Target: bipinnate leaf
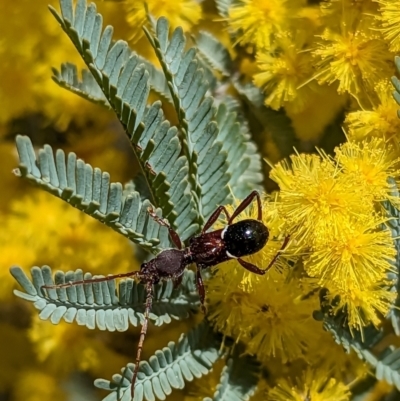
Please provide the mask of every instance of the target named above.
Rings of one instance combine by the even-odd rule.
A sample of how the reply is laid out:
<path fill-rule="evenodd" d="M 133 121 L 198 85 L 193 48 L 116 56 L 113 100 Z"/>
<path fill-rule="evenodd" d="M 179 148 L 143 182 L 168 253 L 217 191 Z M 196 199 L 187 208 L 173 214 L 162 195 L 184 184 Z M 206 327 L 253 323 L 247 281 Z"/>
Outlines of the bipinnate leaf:
<path fill-rule="evenodd" d="M 71 63 L 62 63 L 60 71 L 54 68 L 52 69 L 53 73 L 52 79 L 61 87 L 70 91 L 92 102 L 103 106 L 109 109 L 110 106 L 104 94 L 91 73 L 91 72 L 86 69 L 81 69 L 81 77 L 80 79 L 77 66 Z"/>
<path fill-rule="evenodd" d="M 347 353 L 354 351 L 360 359 L 368 363 L 375 371 L 375 375 L 378 380 L 384 380 L 391 385 L 393 385 L 400 391 L 400 349 L 390 346 L 386 347 L 379 355 L 376 355 L 375 348 L 379 348 L 381 340 L 383 339 L 385 334 L 383 329 L 378 329 L 372 326 L 365 327 L 362 332 L 356 331 L 351 331 L 346 323 L 346 316 L 345 311 L 333 314 L 331 306 L 325 301 L 326 290 L 322 290 L 320 295 L 321 303 L 321 311 L 315 312 L 314 317 L 318 320 L 322 320 L 324 328 L 332 334 L 336 342 L 342 345 Z"/>
<path fill-rule="evenodd" d="M 135 396 L 133 401 L 152 400 L 164 400 L 175 389 L 180 389 L 184 387 L 186 381 L 191 381 L 195 378 L 199 378 L 210 371 L 214 363 L 220 356 L 220 343 L 209 324 L 205 321 L 198 326 L 180 337 L 178 343 L 170 342 L 168 346 L 158 351 L 148 361 L 141 361 L 135 387 Z M 131 381 L 133 374 L 134 364 L 129 364 L 121 370 L 122 374 L 115 374 L 111 381 L 99 378 L 95 382 L 96 387 L 112 392 L 102 400 L 107 401 L 130 400 L 131 390 Z"/>
<path fill-rule="evenodd" d="M 226 76 L 229 76 L 232 72 L 233 66 L 233 62 L 227 49 L 217 38 L 210 33 L 206 31 L 200 31 L 196 38 L 195 37 L 197 48 L 199 53 L 206 61 L 210 65 L 212 69 L 214 69 Z"/>
<path fill-rule="evenodd" d="M 381 204 L 386 214 L 387 219 L 385 222 L 385 228 L 390 230 L 394 243 L 397 254 L 396 255 L 396 259 L 393 264 L 393 270 L 387 273 L 388 279 L 394 283 L 390 289 L 397 294 L 396 299 L 391 309 L 387 315 L 387 317 L 391 322 L 394 331 L 397 336 L 400 336 L 400 238 L 400 211 L 389 201 L 383 201 Z M 392 188 L 392 196 L 399 197 L 399 192 L 394 178 L 390 178 L 390 184 Z"/>
<path fill-rule="evenodd" d="M 199 230 L 199 223 L 202 219 L 196 206 L 196 199 L 193 195 L 189 183 L 190 178 L 188 161 L 181 153 L 181 145 L 177 128 L 172 126 L 165 118 L 160 101 L 147 105 L 154 69 L 149 67 L 149 63 L 130 50 L 128 45 L 124 40 L 112 41 L 113 28 L 109 25 L 103 29 L 103 18 L 96 10 L 96 6 L 92 3 L 88 5 L 85 0 L 78 0 L 74 8 L 72 0 L 60 0 L 61 14 L 50 6 L 50 10 L 82 56 L 90 72 L 111 108 L 116 114 L 123 126 L 131 142 L 133 151 L 137 158 L 143 174 L 148 184 L 151 195 L 150 201 L 156 207 L 161 209 L 163 217 L 167 219 L 185 241 Z M 71 86 L 80 86 L 75 81 Z M 159 81 L 159 87 L 164 85 Z"/>
<path fill-rule="evenodd" d="M 196 195 L 197 206 L 206 220 L 218 205 L 227 203 L 230 199 L 228 166 L 227 155 L 218 136 L 219 130 L 215 118 L 216 110 L 211 97 L 206 95 L 209 85 L 204 76 L 204 72 L 196 56 L 196 50 L 192 48 L 185 50 L 186 39 L 181 28 L 174 29 L 170 39 L 168 38 L 169 26 L 168 21 L 164 18 L 160 18 L 156 24 L 154 37 L 150 32 L 146 31 L 147 37 L 154 48 L 159 59 L 170 87 L 171 93 L 179 121 L 179 127 L 182 134 L 182 149 L 189 162 L 189 182 Z"/>
<path fill-rule="evenodd" d="M 105 224 L 124 236 L 151 252 L 156 254 L 170 245 L 167 228 L 160 225 L 149 216 L 148 209 L 154 209 L 157 215 L 161 216 L 161 210 L 154 207 L 149 200 L 142 201 L 138 192 L 134 191 L 124 190 L 121 183 L 111 183 L 109 174 L 93 167 L 77 157 L 75 153 L 70 153 L 66 156 L 60 148 L 54 155 L 52 148 L 48 144 L 38 151 L 37 157 L 32 144 L 28 137 L 17 135 L 16 142 L 20 161 L 19 168 L 14 171 L 17 175 L 27 179 L 36 185 Z"/>
<path fill-rule="evenodd" d="M 90 282 L 57 289 L 49 289 L 41 288 L 45 285 L 50 286 L 103 277 L 99 276 L 92 277 L 90 273 L 83 274 L 82 270 L 70 271 L 66 273 L 57 271 L 53 277 L 50 267 L 46 266 L 39 267 L 33 266 L 31 270 L 31 280 L 20 267 L 13 267 L 9 270 L 24 291 L 14 290 L 15 295 L 34 304 L 35 308 L 39 310 L 39 317 L 43 320 L 50 320 L 54 325 L 63 320 L 69 323 L 75 322 L 88 328 L 112 331 L 126 331 L 130 325 L 137 326 L 143 322 L 146 293 L 144 286 L 133 279 L 121 279 L 117 284 L 115 279 L 99 282 Z M 187 318 L 191 311 L 198 309 L 199 303 L 193 271 L 185 270 L 182 283 L 175 289 L 172 281 L 165 281 L 155 286 L 152 310 L 149 318 L 156 325 L 160 325 Z"/>
<path fill-rule="evenodd" d="M 220 382 L 217 386 L 217 390 L 212 398 L 207 397 L 202 401 L 248 401 L 255 392 L 259 380 L 260 364 L 254 356 L 247 355 L 243 355 L 244 349 L 240 345 L 236 345 L 233 353 L 229 358 L 221 373 Z"/>

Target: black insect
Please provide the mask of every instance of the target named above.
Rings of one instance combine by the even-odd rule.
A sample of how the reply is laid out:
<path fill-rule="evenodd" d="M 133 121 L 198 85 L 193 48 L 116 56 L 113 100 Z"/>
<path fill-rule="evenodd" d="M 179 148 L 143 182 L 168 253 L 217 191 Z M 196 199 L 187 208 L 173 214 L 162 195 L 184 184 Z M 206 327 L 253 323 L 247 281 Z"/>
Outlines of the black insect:
<path fill-rule="evenodd" d="M 168 228 L 169 234 L 177 249 L 167 249 L 158 254 L 154 259 L 142 264 L 139 271 L 113 275 L 101 278 L 71 282 L 63 284 L 43 287 L 49 289 L 59 288 L 88 283 L 99 282 L 128 277 L 135 277 L 146 286 L 146 298 L 144 320 L 141 330 L 131 388 L 132 400 L 134 396 L 134 388 L 141 358 L 141 354 L 148 325 L 148 318 L 151 310 L 153 297 L 153 286 L 162 280 L 173 280 L 176 286 L 180 284 L 186 267 L 193 263 L 196 265 L 196 282 L 202 308 L 204 313 L 205 290 L 200 270 L 214 266 L 231 259 L 235 259 L 245 268 L 255 274 L 263 275 L 271 268 L 287 245 L 290 237 L 286 237 L 280 249 L 266 268 L 262 269 L 251 263 L 240 258 L 260 251 L 266 245 L 269 235 L 269 231 L 262 221 L 262 206 L 260 196 L 257 191 L 252 191 L 241 203 L 230 216 L 225 207 L 221 206 L 214 211 L 199 234 L 190 238 L 188 247 L 183 248 L 182 242 L 178 234 L 169 226 L 168 222 L 156 215 L 152 209 L 148 210 L 150 216 L 159 224 Z M 248 219 L 233 223 L 234 219 L 251 204 L 255 198 L 257 202 L 258 212 L 257 220 Z M 227 224 L 223 229 L 207 232 L 223 212 L 226 216 Z"/>

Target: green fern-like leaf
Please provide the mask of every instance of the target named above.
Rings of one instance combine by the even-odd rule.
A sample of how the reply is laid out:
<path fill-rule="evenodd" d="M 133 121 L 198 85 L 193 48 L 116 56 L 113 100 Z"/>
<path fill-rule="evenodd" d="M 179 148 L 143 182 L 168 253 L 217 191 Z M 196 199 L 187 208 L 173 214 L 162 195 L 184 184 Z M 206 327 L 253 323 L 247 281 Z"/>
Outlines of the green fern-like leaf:
<path fill-rule="evenodd" d="M 100 221 L 144 248 L 155 254 L 170 246 L 167 228 L 159 225 L 148 214 L 148 207 L 153 208 L 152 204 L 147 200 L 142 201 L 138 192 L 126 190 L 124 194 L 121 183 L 111 183 L 109 174 L 91 166 L 76 157 L 75 153 L 69 153 L 66 158 L 63 150 L 58 150 L 54 156 L 52 149 L 49 145 L 45 145 L 43 149 L 39 149 L 37 158 L 29 137 L 17 136 L 16 141 L 20 161 L 19 168 L 14 172 L 20 176 L 26 178 L 43 189 L 60 198 L 82 211 Z M 161 209 L 154 209 L 159 216 L 161 216 Z"/>
<path fill-rule="evenodd" d="M 169 26 L 166 18 L 160 18 L 155 28 L 156 36 L 154 37 L 146 30 L 147 35 L 156 52 L 168 81 L 175 106 L 178 116 L 183 137 L 182 143 L 183 151 L 189 162 L 189 182 L 197 197 L 199 210 L 204 218 L 208 217 L 218 205 L 228 202 L 230 198 L 227 154 L 222 150 L 223 146 L 218 136 L 219 132 L 218 127 L 214 119 L 215 111 L 212 98 L 206 96 L 208 84 L 196 58 L 196 52 L 194 48 L 184 51 L 186 41 L 182 29 L 178 28 L 173 32 L 170 41 L 168 38 Z"/>
<path fill-rule="evenodd" d="M 219 343 L 212 330 L 207 323 L 204 322 L 186 334 L 183 334 L 177 344 L 170 342 L 168 346 L 158 351 L 148 361 L 141 361 L 135 387 L 135 396 L 133 401 L 152 400 L 158 399 L 163 400 L 171 393 L 173 388 L 180 389 L 185 386 L 185 381 L 191 381 L 208 373 L 216 360 L 220 357 Z M 95 386 L 112 392 L 102 400 L 105 401 L 130 400 L 131 388 L 131 381 L 133 374 L 134 364 L 128 364 L 122 371 L 122 375 L 118 374 L 114 375 L 111 382 L 103 379 L 96 379 Z"/>
<path fill-rule="evenodd" d="M 78 69 L 73 63 L 62 63 L 60 72 L 54 68 L 52 69 L 53 73 L 52 79 L 61 87 L 70 91 L 80 96 L 85 99 L 108 108 L 111 108 L 101 89 L 95 80 L 92 74 L 88 70 L 84 69 L 81 72 L 81 79 L 79 78 Z"/>
<path fill-rule="evenodd" d="M 147 106 L 148 95 L 151 87 L 148 66 L 134 53 L 129 48 L 125 41 L 112 42 L 113 27 L 109 26 L 102 30 L 102 16 L 96 12 L 95 4 L 87 5 L 85 0 L 79 0 L 74 8 L 71 0 L 60 0 L 61 14 L 51 7 L 51 11 L 70 38 L 86 63 L 96 82 L 123 125 L 130 139 L 151 193 L 151 202 L 162 210 L 162 214 L 176 229 L 184 241 L 198 231 L 201 219 L 189 186 L 188 175 L 189 167 L 187 159 L 181 155 L 181 145 L 176 130 L 164 117 L 160 102 Z"/>
<path fill-rule="evenodd" d="M 400 349 L 390 346 L 382 352 L 382 353 L 379 357 L 376 367 L 375 375 L 378 380 L 384 380 L 391 385 L 395 386 L 400 391 Z"/>
<path fill-rule="evenodd" d="M 229 9 L 235 1 L 236 0 L 216 0 L 216 5 L 219 15 L 225 18 L 227 18 L 229 15 Z"/>
<path fill-rule="evenodd" d="M 261 190 L 263 178 L 262 169 L 262 160 L 255 144 L 251 139 L 247 124 L 244 119 L 240 119 L 232 104 L 221 103 L 216 116 L 216 120 L 220 129 L 219 138 L 223 144 L 222 149 L 227 153 L 228 173 L 231 176 L 228 183 L 234 196 L 239 199 L 246 197 L 252 190 Z"/>
<path fill-rule="evenodd" d="M 360 359 L 366 362 L 375 369 L 375 375 L 378 380 L 384 380 L 395 387 L 400 391 L 400 350 L 392 346 L 387 347 L 378 357 L 373 353 L 372 348 L 380 342 L 384 336 L 383 330 L 379 330 L 372 326 L 365 327 L 362 333 L 350 330 L 346 322 L 346 314 L 343 312 L 332 315 L 332 307 L 325 300 L 326 290 L 322 290 L 320 294 L 321 306 L 321 311 L 315 312 L 314 317 L 318 320 L 322 320 L 324 328 L 332 334 L 336 342 L 342 345 L 347 353 L 354 351 Z"/>
<path fill-rule="evenodd" d="M 168 83 L 164 75 L 163 71 L 157 68 L 150 62 L 144 58 L 138 55 L 140 62 L 144 65 L 146 69 L 149 73 L 149 80 L 152 91 L 153 90 L 170 103 L 172 104 L 173 102 L 169 88 Z"/>
<path fill-rule="evenodd" d="M 51 285 L 92 279 L 90 272 L 83 275 L 82 269 L 65 273 L 58 271 L 53 280 L 51 268 L 45 265 L 42 267 L 32 267 L 31 272 L 32 279 L 31 281 L 19 267 L 12 267 L 10 272 L 25 292 L 14 290 L 15 295 L 32 303 L 40 311 L 39 316 L 42 320 L 49 320 L 54 324 L 58 324 L 62 319 L 69 323 L 75 322 L 79 325 L 84 325 L 88 328 L 112 331 L 126 331 L 130 325 L 137 326 L 144 321 L 144 307 L 146 295 L 144 286 L 131 279 L 120 280 L 117 288 L 115 279 L 97 283 L 87 283 L 59 289 L 42 289 L 44 285 Z M 198 309 L 199 303 L 193 272 L 187 270 L 184 274 L 182 284 L 175 289 L 172 281 L 166 281 L 155 286 L 152 310 L 149 318 L 157 325 L 169 323 L 173 320 L 188 318 L 190 311 Z"/>
<path fill-rule="evenodd" d="M 289 117 L 282 111 L 276 111 L 266 107 L 264 104 L 264 97 L 260 89 L 250 83 L 243 84 L 234 78 L 233 83 L 236 89 L 242 97 L 245 103 L 249 104 L 249 115 L 246 116 L 248 120 L 252 122 L 254 129 L 260 132 L 265 131 L 270 133 L 274 142 L 280 151 L 280 155 L 282 158 L 289 157 L 292 153 L 294 148 L 298 147 L 298 139 L 297 139 Z"/>
<path fill-rule="evenodd" d="M 217 385 L 217 390 L 212 398 L 207 397 L 202 401 L 247 401 L 255 392 L 259 378 L 260 366 L 255 357 L 247 355 L 245 356 L 239 356 L 243 351 L 242 347 L 237 346 L 234 351 L 233 355 L 228 360 L 226 365 L 221 372 L 220 384 Z"/>
<path fill-rule="evenodd" d="M 342 327 L 342 323 L 339 323 L 332 318 L 325 317 L 323 324 L 324 328 L 332 334 L 337 344 L 341 344 L 347 353 L 350 353 L 352 349 L 357 355 L 361 359 L 367 362 L 374 367 L 375 367 L 377 363 L 377 359 L 371 351 L 370 352 L 371 343 L 376 341 L 376 333 L 374 329 L 371 330 L 372 334 L 367 336 L 366 342 L 362 341 L 362 340 L 359 334 L 355 335 L 350 332 L 346 326 Z"/>
<path fill-rule="evenodd" d="M 95 80 L 91 72 L 86 69 L 82 69 L 81 72 L 82 79 L 80 79 L 77 66 L 71 63 L 62 63 L 60 72 L 54 68 L 52 69 L 53 73 L 52 79 L 62 88 L 66 89 L 92 102 L 103 106 L 110 109 L 110 106 L 103 92 Z M 165 99 L 172 103 L 172 100 L 166 80 L 162 72 L 156 68 L 148 61 L 142 57 L 138 56 L 140 63 L 144 65 L 149 74 L 149 82 L 152 90 L 153 90 Z"/>
<path fill-rule="evenodd" d="M 201 31 L 195 38 L 199 55 L 209 64 L 211 68 L 216 70 L 226 76 L 230 76 L 232 72 L 232 65 L 233 63 L 229 53 L 226 47 L 211 34 L 205 31 Z"/>
<path fill-rule="evenodd" d="M 400 304 L 400 253 L 400 225 L 399 227 L 400 219 L 400 213 L 398 209 L 392 205 L 389 201 L 384 201 L 382 205 L 386 212 L 387 220 L 385 223 L 385 228 L 390 229 L 397 253 L 395 262 L 393 264 L 393 271 L 387 273 L 388 279 L 395 283 L 390 290 L 398 294 L 394 303 L 386 318 L 390 319 L 390 321 L 397 336 L 400 336 L 400 312 L 399 308 Z M 392 192 L 391 195 L 399 197 L 399 194 L 395 181 L 392 177 L 389 181 L 392 188 Z"/>
<path fill-rule="evenodd" d="M 222 150 L 227 152 L 228 173 L 230 177 L 228 184 L 233 194 L 237 198 L 244 198 L 250 192 L 255 189 L 261 190 L 263 178 L 261 157 L 254 142 L 252 141 L 247 121 L 238 100 L 227 94 L 227 90 L 230 86 L 217 80 L 216 88 L 214 88 L 213 95 L 220 103 L 215 118 L 219 128 L 218 140 L 223 144 Z M 232 61 L 226 47 L 213 36 L 205 32 L 201 32 L 195 39 L 197 44 L 198 58 L 207 60 L 202 65 L 204 69 L 210 70 L 208 76 L 215 74 L 215 71 L 225 74 L 228 82 L 231 78 Z M 263 99 L 260 98 L 261 107 L 263 107 Z M 232 82 L 235 83 L 237 79 L 232 78 Z"/>
<path fill-rule="evenodd" d="M 393 96 L 396 102 L 400 105 L 400 79 L 395 76 L 393 76 L 391 80 L 393 85 L 395 89 L 394 93 L 393 91 Z M 395 66 L 397 70 L 397 72 L 400 72 L 400 57 L 396 55 L 395 60 Z M 398 109 L 397 114 L 400 119 L 400 110 L 399 111 Z"/>

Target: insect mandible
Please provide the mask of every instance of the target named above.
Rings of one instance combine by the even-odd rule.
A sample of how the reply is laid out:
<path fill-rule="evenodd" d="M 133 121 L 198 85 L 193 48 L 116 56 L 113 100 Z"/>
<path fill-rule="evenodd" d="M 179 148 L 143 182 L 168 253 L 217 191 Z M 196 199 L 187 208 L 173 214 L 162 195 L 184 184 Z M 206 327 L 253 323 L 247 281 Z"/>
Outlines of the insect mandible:
<path fill-rule="evenodd" d="M 274 264 L 289 242 L 290 237 L 286 236 L 281 247 L 267 267 L 262 269 L 253 264 L 242 259 L 242 257 L 253 254 L 261 250 L 267 243 L 269 236 L 269 230 L 262 221 L 262 205 L 260 196 L 257 191 L 252 191 L 239 205 L 231 216 L 224 206 L 219 206 L 212 214 L 202 229 L 201 233 L 190 238 L 188 247 L 183 248 L 182 242 L 177 232 L 172 229 L 167 221 L 157 216 L 152 209 L 148 210 L 150 216 L 159 224 L 167 227 L 170 236 L 177 249 L 167 249 L 162 251 L 153 259 L 142 264 L 139 271 L 118 274 L 105 277 L 79 281 L 49 286 L 42 286 L 46 289 L 54 289 L 89 283 L 105 281 L 128 277 L 136 277 L 146 288 L 146 298 L 143 324 L 141 329 L 131 387 L 131 395 L 134 399 L 134 389 L 139 367 L 143 345 L 148 325 L 148 320 L 152 305 L 154 285 L 163 280 L 172 280 L 177 286 L 181 282 L 185 269 L 193 262 L 196 266 L 196 283 L 202 309 L 204 313 L 205 290 L 201 274 L 201 270 L 217 265 L 228 260 L 235 259 L 246 269 L 255 274 L 264 275 Z M 249 206 L 255 198 L 257 202 L 257 219 L 247 219 L 234 223 L 234 219 Z M 218 219 L 223 212 L 226 216 L 227 224 L 224 228 L 207 232 Z"/>

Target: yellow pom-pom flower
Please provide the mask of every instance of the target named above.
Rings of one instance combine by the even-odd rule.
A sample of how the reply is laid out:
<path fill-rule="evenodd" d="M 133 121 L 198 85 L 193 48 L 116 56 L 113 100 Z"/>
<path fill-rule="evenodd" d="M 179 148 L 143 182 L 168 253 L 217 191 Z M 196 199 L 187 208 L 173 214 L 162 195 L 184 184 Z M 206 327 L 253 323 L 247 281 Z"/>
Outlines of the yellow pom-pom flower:
<path fill-rule="evenodd" d="M 385 279 L 386 273 L 392 269 L 391 261 L 394 261 L 395 251 L 392 237 L 389 230 L 379 230 L 378 226 L 383 221 L 377 221 L 372 215 L 370 219 L 351 219 L 341 222 L 335 231 L 331 229 L 327 232 L 318 232 L 314 244 L 311 255 L 304 262 L 305 269 L 310 276 L 319 278 L 321 287 L 327 286 L 331 283 L 344 289 L 348 290 L 369 288 Z"/>
<path fill-rule="evenodd" d="M 0 241 L 3 251 L 0 257 L 1 265 L 8 267 L 15 265 L 20 265 L 27 269 L 34 265 L 48 265 L 54 269 L 66 271 L 79 269 L 96 274 L 105 274 L 135 270 L 139 267 L 134 257 L 132 246 L 128 239 L 123 238 L 112 230 L 63 202 L 44 192 L 35 192 L 29 196 L 12 202 L 9 216 L 0 235 Z M 0 297 L 12 297 L 12 288 L 15 283 L 7 268 L 1 270 L 0 291 Z"/>
<path fill-rule="evenodd" d="M 322 370 L 313 370 L 310 368 L 300 377 L 296 378 L 295 385 L 292 381 L 282 377 L 278 382 L 277 386 L 268 392 L 266 400 L 271 401 L 302 401 L 306 400 L 319 401 L 349 401 L 351 394 L 349 388 L 343 383 L 333 378 L 329 378 L 329 372 Z"/>
<path fill-rule="evenodd" d="M 270 49 L 274 33 L 287 29 L 289 20 L 291 16 L 295 15 L 297 10 L 299 9 L 300 1 L 292 0 L 243 0 L 229 9 L 229 16 L 227 20 L 230 29 L 238 35 L 238 42 L 243 45 L 247 44 L 252 45 L 259 49 Z"/>
<path fill-rule="evenodd" d="M 315 299 L 308 299 L 300 301 L 302 295 L 308 292 L 307 285 L 288 279 L 288 271 L 285 261 L 281 257 L 266 275 L 257 275 L 246 270 L 234 259 L 219 265 L 211 280 L 207 284 L 207 299 L 210 311 L 210 319 L 216 327 L 226 335 L 233 337 L 237 341 L 244 340 L 249 353 L 256 354 L 259 360 L 266 360 L 272 356 L 276 356 L 285 361 L 301 357 L 308 345 L 315 341 L 314 334 L 318 332 L 317 327 L 319 323 L 312 321 L 312 311 L 318 307 Z M 271 239 L 261 251 L 244 259 L 262 268 L 267 267 L 282 245 L 282 240 L 278 240 L 278 233 L 282 235 L 284 221 L 279 217 L 275 202 L 269 202 L 263 201 L 263 221 L 270 229 Z M 241 214 L 238 220 L 255 216 L 255 208 L 250 208 Z"/>
<path fill-rule="evenodd" d="M 368 90 L 373 90 L 375 85 L 382 77 L 391 75 L 391 64 L 392 56 L 388 50 L 386 43 L 382 40 L 376 37 L 376 32 L 368 29 L 347 28 L 354 26 L 355 21 L 342 22 L 345 28 L 340 32 L 336 32 L 329 28 L 326 29 L 321 36 L 316 48 L 313 52 L 315 59 L 317 71 L 316 70 L 315 77 L 320 84 L 326 83 L 331 84 L 338 81 L 338 93 L 348 93 L 358 96 Z"/>
<path fill-rule="evenodd" d="M 51 401 L 55 400 L 60 401 L 64 401 L 68 399 L 67 395 L 60 384 L 60 380 L 46 372 L 37 370 L 25 370 L 17 379 L 15 385 L 15 389 L 12 400 L 17 401 Z"/>
<path fill-rule="evenodd" d="M 335 302 L 338 300 L 337 296 L 341 297 L 333 309 L 334 313 L 340 312 L 345 309 L 347 316 L 347 322 L 350 327 L 362 332 L 363 328 L 372 324 L 378 327 L 382 322 L 382 318 L 388 313 L 391 306 L 396 298 L 396 293 L 389 291 L 388 286 L 389 282 L 385 280 L 384 282 L 374 284 L 369 287 L 361 289 L 355 286 L 351 287 L 348 285 L 345 287 L 331 283 L 326 287 L 331 291 L 328 297 L 328 301 Z"/>
<path fill-rule="evenodd" d="M 337 163 L 342 167 L 343 173 L 353 177 L 355 185 L 362 190 L 364 199 L 369 199 L 375 201 L 390 200 L 395 204 L 400 206 L 400 201 L 398 197 L 392 195 L 395 185 L 389 183 L 389 178 L 397 179 L 400 175 L 400 170 L 397 168 L 399 160 L 392 146 L 379 138 L 374 138 L 360 142 L 347 142 L 335 150 Z"/>
<path fill-rule="evenodd" d="M 270 177 L 280 186 L 280 192 L 278 208 L 280 215 L 284 216 L 289 226 L 289 230 L 293 237 L 302 244 L 312 244 L 317 230 L 330 228 L 333 232 L 340 231 L 339 223 L 349 215 L 355 215 L 368 213 L 372 211 L 372 206 L 364 202 L 351 177 L 343 174 L 338 168 L 333 161 L 325 156 L 299 154 L 291 157 L 291 165 L 284 161 L 277 164 L 270 173 Z"/>
<path fill-rule="evenodd" d="M 143 26 L 147 26 L 147 19 L 145 7 L 145 3 L 147 5 L 149 13 L 155 17 L 158 18 L 163 16 L 167 18 L 172 29 L 180 27 L 185 31 L 189 31 L 192 27 L 198 23 L 202 15 L 202 11 L 199 2 L 192 0 L 179 0 L 172 2 L 168 0 L 149 0 L 145 1 L 141 0 L 130 0 L 126 2 L 127 20 L 133 29 L 132 36 L 132 40 L 137 41 L 143 34 Z"/>
<path fill-rule="evenodd" d="M 84 327 L 73 324 L 62 322 L 57 325 L 41 321 L 37 317 L 33 320 L 33 324 L 29 331 L 29 336 L 33 344 L 35 352 L 39 361 L 41 362 L 56 375 L 65 376 L 75 371 L 86 371 L 95 374 L 111 374 L 126 364 L 130 360 L 129 355 L 125 356 L 120 355 L 107 348 L 98 335 L 98 331 L 91 331 Z M 103 366 L 106 359 L 108 366 Z M 64 352 L 67 348 L 68 352 Z"/>
<path fill-rule="evenodd" d="M 379 3 L 381 15 L 376 18 L 380 21 L 382 27 L 381 30 L 385 39 L 390 45 L 390 50 L 393 52 L 399 52 L 400 48 L 400 9 L 398 4 L 392 0 L 377 0 L 378 4 Z"/>
<path fill-rule="evenodd" d="M 340 295 L 340 302 L 335 311 L 346 308 L 350 326 L 360 329 L 371 323 L 378 325 L 382 316 L 388 312 L 395 295 L 386 288 L 390 283 L 387 279 L 387 273 L 393 269 L 393 262 L 396 254 L 392 237 L 390 231 L 384 229 L 385 218 L 379 214 L 379 202 L 388 200 L 398 205 L 398 201 L 392 194 L 393 187 L 388 183 L 389 177 L 397 178 L 399 174 L 391 147 L 386 145 L 383 140 L 377 138 L 357 143 L 349 142 L 336 149 L 335 159 L 326 156 L 306 155 L 292 156 L 290 165 L 282 161 L 272 169 L 271 176 L 281 187 L 277 207 L 279 214 L 285 218 L 286 228 L 292 235 L 291 254 L 303 255 L 304 269 L 309 276 L 315 279 L 318 286 L 327 288 L 331 292 L 332 300 L 335 296 Z"/>
<path fill-rule="evenodd" d="M 370 110 L 362 110 L 351 112 L 347 114 L 345 122 L 348 128 L 348 135 L 351 140 L 360 140 L 375 136 L 383 138 L 391 142 L 398 150 L 399 144 L 400 120 L 397 115 L 398 106 L 393 97 L 393 85 L 387 80 L 382 80 L 375 84 L 375 94 L 377 98 L 377 105 Z"/>
<path fill-rule="evenodd" d="M 305 290 L 295 281 L 288 281 L 286 273 L 281 273 L 274 270 L 269 271 L 267 275 L 252 279 L 251 290 L 246 286 L 246 282 L 238 281 L 242 273 L 235 269 L 232 262 L 227 262 L 220 266 L 207 286 L 207 290 L 210 313 L 210 319 L 218 330 L 238 341 L 245 341 L 247 352 L 257 355 L 258 360 L 264 361 L 273 356 L 278 357 L 284 361 L 291 360 L 301 357 L 310 345 L 315 342 L 319 324 L 312 319 L 312 311 L 319 307 L 314 299 L 299 301 Z"/>
<path fill-rule="evenodd" d="M 311 83 L 298 89 L 300 85 L 312 76 L 312 63 L 310 53 L 301 51 L 304 44 L 304 40 L 301 35 L 292 35 L 286 31 L 281 34 L 277 34 L 276 43 L 279 49 L 271 53 L 270 49 L 262 49 L 258 51 L 256 56 L 257 62 L 260 72 L 254 75 L 254 83 L 265 91 L 268 95 L 265 100 L 265 104 L 276 110 L 284 106 L 289 106 L 293 112 L 298 112 L 303 110 L 308 105 L 313 93 L 318 90 L 319 86 L 314 82 Z"/>

